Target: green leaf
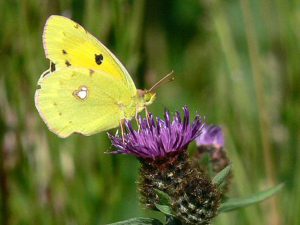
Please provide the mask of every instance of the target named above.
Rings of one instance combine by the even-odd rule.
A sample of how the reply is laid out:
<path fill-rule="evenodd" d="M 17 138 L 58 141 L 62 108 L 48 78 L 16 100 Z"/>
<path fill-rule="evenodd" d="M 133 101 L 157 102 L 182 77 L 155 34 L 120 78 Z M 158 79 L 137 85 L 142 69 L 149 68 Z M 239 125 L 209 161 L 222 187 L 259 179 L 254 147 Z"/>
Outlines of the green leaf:
<path fill-rule="evenodd" d="M 171 206 L 166 205 L 162 205 L 158 204 L 155 203 L 156 208 L 160 211 L 166 215 L 174 216 L 172 215 L 172 211 L 170 207 Z"/>
<path fill-rule="evenodd" d="M 242 198 L 230 199 L 224 203 L 222 203 L 220 208 L 219 211 L 220 212 L 227 212 L 239 209 L 240 208 L 247 207 L 247 206 L 261 202 L 266 199 L 274 195 L 280 191 L 283 188 L 284 184 L 280 184 L 276 186 L 265 191 L 260 192 L 252 195 L 252 196 Z"/>
<path fill-rule="evenodd" d="M 226 167 L 217 174 L 216 175 L 213 179 L 212 182 L 218 186 L 220 186 L 230 173 L 231 167 L 231 165 L 229 165 Z"/>
<path fill-rule="evenodd" d="M 171 205 L 171 197 L 169 195 L 162 191 L 158 189 L 154 189 L 155 193 L 158 195 L 160 202 L 158 202 L 162 205 L 172 206 Z"/>
<path fill-rule="evenodd" d="M 106 225 L 162 225 L 162 224 L 159 220 L 151 218 L 145 218 L 140 217 L 136 218 L 131 218 L 131 219 L 118 222 L 109 224 Z"/>

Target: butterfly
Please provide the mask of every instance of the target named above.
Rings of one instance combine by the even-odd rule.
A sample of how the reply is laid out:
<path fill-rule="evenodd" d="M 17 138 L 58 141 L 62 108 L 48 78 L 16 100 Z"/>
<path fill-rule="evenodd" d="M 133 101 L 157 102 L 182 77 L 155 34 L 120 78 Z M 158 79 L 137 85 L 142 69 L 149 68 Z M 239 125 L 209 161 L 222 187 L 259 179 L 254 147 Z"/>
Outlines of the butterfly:
<path fill-rule="evenodd" d="M 46 58 L 50 60 L 50 68 L 40 76 L 35 94 L 35 105 L 41 117 L 51 131 L 64 139 L 74 133 L 79 133 L 87 136 L 117 127 L 125 120 L 130 120 L 154 101 L 156 97 L 154 90 L 159 85 L 155 85 L 149 90 L 138 90 L 128 72 L 112 52 L 93 36 L 77 23 L 65 17 L 56 15 L 52 15 L 47 20 L 44 28 L 43 37 L 43 45 L 45 52 Z M 171 79 L 167 78 L 160 81 Z"/>

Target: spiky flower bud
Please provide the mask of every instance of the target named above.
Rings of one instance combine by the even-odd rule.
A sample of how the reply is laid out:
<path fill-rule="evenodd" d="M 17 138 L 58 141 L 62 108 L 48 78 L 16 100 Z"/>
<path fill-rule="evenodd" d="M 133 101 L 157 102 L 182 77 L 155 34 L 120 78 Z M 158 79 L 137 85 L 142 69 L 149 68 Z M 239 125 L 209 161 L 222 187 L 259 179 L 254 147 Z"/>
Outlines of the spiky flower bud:
<path fill-rule="evenodd" d="M 191 163 L 188 156 L 187 149 L 188 145 L 202 132 L 203 124 L 199 116 L 197 116 L 191 125 L 189 121 L 189 112 L 187 108 L 184 108 L 184 115 L 182 119 L 178 112 L 174 117 L 173 121 L 171 121 L 169 112 L 165 112 L 165 121 L 158 118 L 154 119 L 152 115 L 145 119 L 140 119 L 138 123 L 140 130 L 134 131 L 129 121 L 126 123 L 127 131 L 123 138 L 116 136 L 110 136 L 112 143 L 118 149 L 114 153 L 131 154 L 137 156 L 141 163 L 139 186 L 139 190 L 141 195 L 141 202 L 151 209 L 156 209 L 156 205 L 160 202 L 159 196 L 157 195 L 156 190 L 160 190 L 168 195 L 171 201 L 170 205 L 174 216 L 184 224 L 197 224 L 202 225 L 209 224 L 212 218 L 216 215 L 220 202 L 220 194 L 217 188 L 206 175 Z"/>

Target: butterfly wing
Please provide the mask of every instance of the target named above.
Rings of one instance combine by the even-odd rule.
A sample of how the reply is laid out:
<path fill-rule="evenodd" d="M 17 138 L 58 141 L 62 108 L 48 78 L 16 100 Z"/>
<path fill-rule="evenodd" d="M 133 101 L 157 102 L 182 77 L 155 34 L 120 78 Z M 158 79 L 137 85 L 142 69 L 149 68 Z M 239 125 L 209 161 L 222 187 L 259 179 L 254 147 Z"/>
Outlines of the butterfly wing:
<path fill-rule="evenodd" d="M 136 89 L 134 84 L 129 74 L 125 68 L 121 63 L 104 45 L 77 23 L 65 17 L 54 15 L 49 17 L 44 28 L 43 41 L 46 57 L 52 61 L 57 69 L 68 67 L 81 67 L 96 70 L 101 70 L 121 81 L 131 88 Z"/>
<path fill-rule="evenodd" d="M 73 133 L 80 133 L 84 135 L 89 135 L 110 129 L 118 126 L 122 118 L 130 119 L 134 116 L 136 107 L 135 96 L 131 89 L 126 85 L 103 71 L 95 71 L 83 68 L 63 68 L 39 80 L 39 87 L 36 91 L 35 96 L 35 104 L 42 118 L 50 130 L 61 137 L 66 137 Z"/>

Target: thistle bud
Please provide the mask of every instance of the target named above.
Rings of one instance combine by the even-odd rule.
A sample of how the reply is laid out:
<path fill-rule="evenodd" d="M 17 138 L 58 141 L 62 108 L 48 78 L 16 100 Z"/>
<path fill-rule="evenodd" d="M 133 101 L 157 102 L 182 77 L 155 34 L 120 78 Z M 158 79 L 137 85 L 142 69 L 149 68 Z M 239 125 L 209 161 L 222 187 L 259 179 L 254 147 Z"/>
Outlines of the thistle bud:
<path fill-rule="evenodd" d="M 224 136 L 222 130 L 219 126 L 210 125 L 206 125 L 205 127 L 204 125 L 203 131 L 196 139 L 196 143 L 198 150 L 197 156 L 196 157 L 197 161 L 202 158 L 204 154 L 208 154 L 211 160 L 213 172 L 217 173 L 224 169 L 224 168 L 230 164 L 230 161 L 228 157 L 224 148 Z M 228 190 L 229 185 L 232 177 L 232 174 L 230 173 L 222 189 L 223 194 L 225 194 Z"/>

